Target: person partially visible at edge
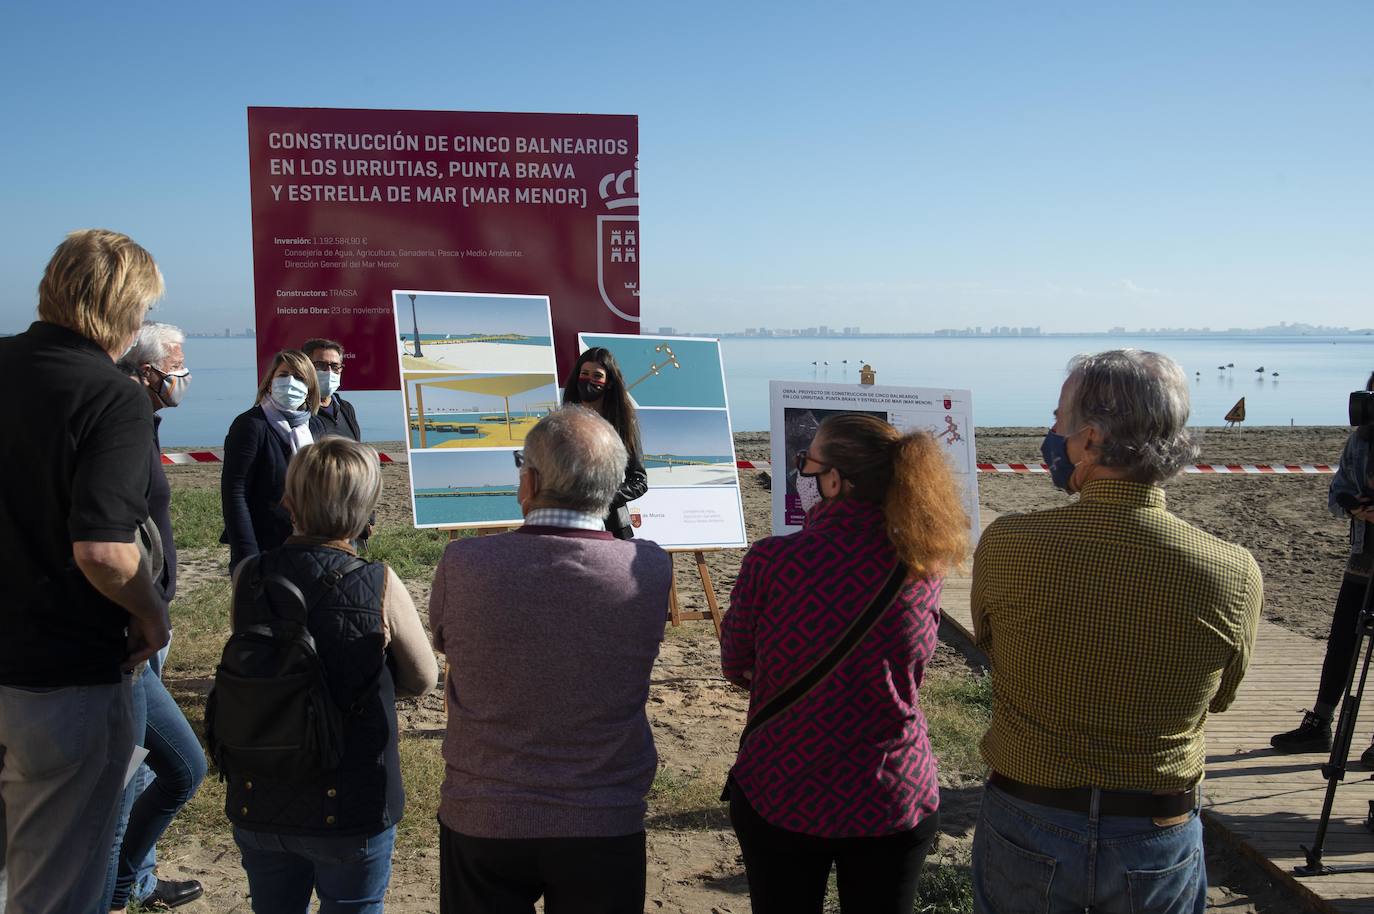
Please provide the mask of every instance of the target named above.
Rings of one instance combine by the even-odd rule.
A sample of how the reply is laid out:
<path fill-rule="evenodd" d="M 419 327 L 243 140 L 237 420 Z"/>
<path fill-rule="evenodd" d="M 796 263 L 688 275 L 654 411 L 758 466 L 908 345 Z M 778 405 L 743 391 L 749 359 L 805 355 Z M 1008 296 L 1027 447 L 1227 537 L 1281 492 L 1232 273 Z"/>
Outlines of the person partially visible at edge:
<path fill-rule="evenodd" d="M 287 471 L 283 501 L 294 531 L 282 546 L 264 551 L 234 570 L 233 631 L 269 621 L 245 582 L 246 575 L 283 577 L 300 589 L 310 610 L 307 623 L 334 699 L 340 708 L 361 707 L 343 716 L 345 753 L 339 767 L 318 784 L 298 784 L 256 775 L 251 781 L 226 771 L 226 815 L 232 821 L 255 912 L 306 912 L 314 889 L 323 911 L 381 912 L 389 879 L 396 827 L 404 810 L 395 697 L 423 695 L 436 685 L 438 670 L 417 610 L 400 578 L 385 563 L 360 561 L 350 544 L 375 509 L 382 488 L 378 454 L 366 445 L 332 435 L 300 449 Z"/>
<path fill-rule="evenodd" d="M 1347 438 L 1337 470 L 1329 486 L 1328 507 L 1334 517 L 1348 520 L 1350 549 L 1336 601 L 1315 704 L 1296 729 L 1272 736 L 1271 746 L 1283 753 L 1311 752 L 1330 753 L 1332 738 L 1332 718 L 1343 697 L 1350 676 L 1357 640 L 1357 622 L 1364 595 L 1374 568 L 1374 463 L 1370 457 L 1374 441 L 1374 424 L 1364 424 L 1354 429 Z M 1374 771 L 1374 744 L 1360 755 L 1360 765 Z M 1370 374 L 1365 390 L 1374 392 L 1374 373 Z"/>
<path fill-rule="evenodd" d="M 603 914 L 642 914 L 646 889 L 645 798 L 655 776 L 657 756 L 646 710 L 651 672 L 664 632 L 671 568 L 668 554 L 650 541 L 617 541 L 602 522 L 623 478 L 627 452 L 617 431 L 593 412 L 572 405 L 543 418 L 528 432 L 520 459 L 518 496 L 525 523 L 514 532 L 450 542 L 435 573 L 429 611 L 434 643 L 446 656 L 448 721 L 443 750 L 446 766 L 439 811 L 441 910 L 443 914 L 530 911 L 541 894 L 547 914 L 594 911 Z M 576 625 L 567 624 L 569 607 L 578 607 Z"/>
<path fill-rule="evenodd" d="M 124 788 L 106 881 L 110 910 L 123 911 L 132 897 L 145 908 L 181 906 L 201 896 L 203 889 L 197 880 L 163 880 L 156 877 L 156 844 L 172 819 L 196 792 L 207 770 L 206 760 L 194 731 L 160 679 L 170 644 L 149 659 L 147 673 L 136 680 L 132 692 L 136 742 L 149 751 L 145 763 Z M 159 435 L 161 410 L 178 406 L 190 386 L 191 374 L 185 363 L 183 331 L 169 324 L 146 321 L 132 346 L 116 364 L 146 391 L 153 413 L 154 428 L 149 458 L 149 516 L 159 531 L 164 557 L 163 571 L 154 581 L 162 598 L 170 604 L 176 590 L 176 553 L 170 514 L 171 491 L 162 466 Z"/>
<path fill-rule="evenodd" d="M 317 374 L 309 359 L 299 350 L 285 350 L 277 353 L 261 380 L 253 407 L 235 418 L 226 436 L 221 474 L 221 497 L 225 528 L 220 541 L 230 546 L 230 571 L 245 558 L 281 545 L 293 531 L 289 514 L 281 502 L 288 464 L 293 454 L 325 433 L 317 414 L 320 400 Z"/>
<path fill-rule="evenodd" d="M 135 743 L 131 694 L 134 675 L 169 639 L 167 605 L 151 578 L 152 554 L 141 548 L 137 534 L 148 518 L 148 463 L 154 426 L 148 396 L 114 365 L 132 343 L 150 306 L 163 293 L 163 278 L 151 254 L 126 236 L 106 229 L 73 231 L 55 250 L 39 286 L 38 319 L 25 332 L 0 340 L 0 384 L 28 395 L 14 397 L 7 411 L 14 432 L 0 439 L 0 463 L 9 470 L 0 479 L 0 555 L 5 556 L 5 594 L 0 605 L 0 835 L 8 914 L 104 911 L 103 889 L 124 775 Z"/>
<path fill-rule="evenodd" d="M 975 554 L 971 599 L 976 644 L 991 660 L 993 714 L 980 751 L 990 769 L 973 846 L 972 873 L 975 911 L 1000 912 L 1009 899 L 1044 898 L 1043 911 L 1205 910 L 1206 888 L 1198 789 L 1205 770 L 1205 718 L 1231 706 L 1251 656 L 1263 598 L 1260 570 L 1248 551 L 1195 528 L 1168 511 L 1162 484 L 1197 457 L 1188 429 L 1188 381 L 1175 361 L 1154 352 L 1119 350 L 1074 358 L 1042 449 L 1055 485 L 1080 497 L 1067 506 L 997 519 L 983 532 Z"/>
<path fill-rule="evenodd" d="M 891 601 L 848 654 L 796 702 L 744 738 L 729 781 L 730 816 L 742 850 L 754 912 L 820 912 L 832 863 L 836 866 L 841 910 L 910 914 L 920 870 L 937 834 L 939 795 L 936 765 L 918 695 L 926 664 L 936 647 L 942 575 L 967 557 L 969 526 L 953 474 L 941 448 L 927 432 L 903 435 L 885 421 L 867 415 L 843 414 L 825 419 L 809 447 L 796 455 L 798 473 L 816 486 L 806 488 L 804 528 L 796 533 L 759 540 L 744 557 L 722 626 L 721 653 L 724 677 L 750 691 L 749 719 L 827 656 L 894 575 L 902 575 Z"/>
<path fill-rule="evenodd" d="M 642 449 L 636 412 L 614 355 L 606 348 L 594 347 L 581 354 L 569 374 L 564 391 L 564 403 L 581 405 L 596 412 L 615 429 L 625 447 L 627 455 L 623 477 L 609 506 L 605 520 L 606 529 L 619 539 L 633 538 L 633 526 L 628 503 L 644 495 L 648 489 L 648 479 L 642 460 Z"/>

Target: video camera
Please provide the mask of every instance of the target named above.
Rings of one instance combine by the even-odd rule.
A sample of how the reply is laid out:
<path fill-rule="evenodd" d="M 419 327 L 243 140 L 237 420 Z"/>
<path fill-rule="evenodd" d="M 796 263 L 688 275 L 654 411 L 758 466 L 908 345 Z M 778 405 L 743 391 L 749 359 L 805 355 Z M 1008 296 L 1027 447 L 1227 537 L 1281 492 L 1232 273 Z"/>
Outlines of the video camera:
<path fill-rule="evenodd" d="M 1355 427 L 1374 424 L 1374 391 L 1355 391 L 1350 394 L 1349 405 L 1349 425 Z"/>

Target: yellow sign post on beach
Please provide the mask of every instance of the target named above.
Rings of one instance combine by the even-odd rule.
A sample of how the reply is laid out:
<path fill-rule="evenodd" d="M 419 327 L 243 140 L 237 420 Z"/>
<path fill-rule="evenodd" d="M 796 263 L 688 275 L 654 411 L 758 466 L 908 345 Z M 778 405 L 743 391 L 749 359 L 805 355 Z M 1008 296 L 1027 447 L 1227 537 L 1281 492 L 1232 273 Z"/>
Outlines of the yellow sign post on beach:
<path fill-rule="evenodd" d="M 1245 400 L 1243 396 L 1231 409 L 1224 417 L 1228 427 L 1235 427 L 1244 422 L 1246 417 Z"/>

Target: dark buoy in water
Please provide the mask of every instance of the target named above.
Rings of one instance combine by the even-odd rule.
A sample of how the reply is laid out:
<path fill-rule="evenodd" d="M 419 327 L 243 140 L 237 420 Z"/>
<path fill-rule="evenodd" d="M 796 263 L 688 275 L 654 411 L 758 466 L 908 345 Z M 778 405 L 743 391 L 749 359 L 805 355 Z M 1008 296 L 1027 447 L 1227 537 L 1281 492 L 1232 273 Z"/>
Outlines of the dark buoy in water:
<path fill-rule="evenodd" d="M 1265 370 L 1264 366 L 1261 366 L 1256 369 L 1255 370 L 1256 373 L 1263 373 Z"/>
<path fill-rule="evenodd" d="M 1279 372 L 1275 371 L 1273 372 L 1272 373 L 1272 377 L 1279 377 Z"/>

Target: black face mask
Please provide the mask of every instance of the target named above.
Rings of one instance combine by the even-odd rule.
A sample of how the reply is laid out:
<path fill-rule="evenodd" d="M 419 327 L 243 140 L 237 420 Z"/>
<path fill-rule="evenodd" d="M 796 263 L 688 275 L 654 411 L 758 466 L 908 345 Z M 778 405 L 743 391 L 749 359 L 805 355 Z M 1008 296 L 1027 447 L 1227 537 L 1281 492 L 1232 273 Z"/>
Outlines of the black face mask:
<path fill-rule="evenodd" d="M 579 395 L 582 401 L 593 401 L 598 399 L 604 394 L 606 387 L 605 383 L 596 382 L 586 379 L 578 379 L 577 384 Z"/>

